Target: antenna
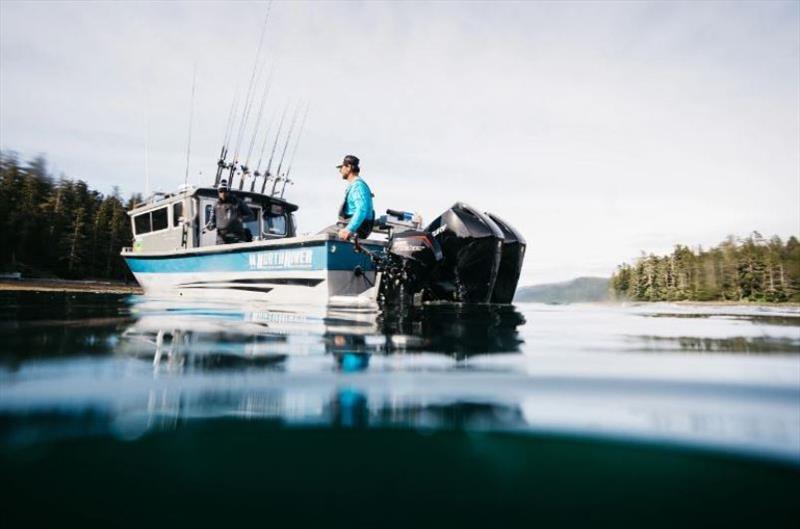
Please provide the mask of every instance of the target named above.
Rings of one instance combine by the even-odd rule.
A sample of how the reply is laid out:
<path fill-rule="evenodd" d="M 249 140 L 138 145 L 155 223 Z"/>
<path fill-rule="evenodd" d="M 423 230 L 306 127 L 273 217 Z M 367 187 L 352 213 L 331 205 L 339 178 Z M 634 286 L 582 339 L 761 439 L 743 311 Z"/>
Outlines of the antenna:
<path fill-rule="evenodd" d="M 196 82 L 196 74 L 197 68 L 195 62 L 193 69 L 192 96 L 191 94 L 189 128 L 187 144 L 187 153 L 185 177 L 184 182 L 184 186 L 188 185 L 189 166 L 190 162 L 191 142 L 192 134 L 193 114 L 195 94 Z"/>
<path fill-rule="evenodd" d="M 149 157 L 149 134 L 150 122 L 149 95 L 148 86 L 144 79 L 142 79 L 143 83 L 144 97 L 144 116 L 145 120 L 144 141 L 144 169 L 145 177 L 144 188 L 145 197 L 148 197 L 150 193 Z"/>

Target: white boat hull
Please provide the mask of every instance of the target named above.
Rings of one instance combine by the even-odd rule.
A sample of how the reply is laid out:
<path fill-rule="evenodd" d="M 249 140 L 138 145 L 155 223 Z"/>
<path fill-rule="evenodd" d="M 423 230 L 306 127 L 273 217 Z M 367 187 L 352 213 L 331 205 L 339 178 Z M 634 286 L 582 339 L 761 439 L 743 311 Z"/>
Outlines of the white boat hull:
<path fill-rule="evenodd" d="M 123 255 L 137 280 L 147 295 L 157 297 L 178 297 L 186 299 L 216 299 L 230 301 L 254 300 L 285 304 L 342 305 L 368 305 L 377 303 L 378 278 L 373 264 L 366 254 L 356 252 L 352 243 L 335 240 L 326 235 L 237 244 L 171 252 L 127 253 Z M 369 242 L 373 249 L 380 249 L 381 242 Z"/>

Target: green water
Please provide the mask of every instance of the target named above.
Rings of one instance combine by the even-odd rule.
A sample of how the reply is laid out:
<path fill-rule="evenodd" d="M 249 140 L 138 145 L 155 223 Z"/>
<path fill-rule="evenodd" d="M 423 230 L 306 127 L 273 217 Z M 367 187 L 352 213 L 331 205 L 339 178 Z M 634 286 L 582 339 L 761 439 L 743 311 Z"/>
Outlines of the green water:
<path fill-rule="evenodd" d="M 800 314 L 780 309 L 573 306 L 431 307 L 401 313 L 351 314 L 308 308 L 191 306 L 120 296 L 3 293 L 0 297 L 0 458 L 3 527 L 286 526 L 408 527 L 412 526 L 797 527 L 800 522 Z"/>

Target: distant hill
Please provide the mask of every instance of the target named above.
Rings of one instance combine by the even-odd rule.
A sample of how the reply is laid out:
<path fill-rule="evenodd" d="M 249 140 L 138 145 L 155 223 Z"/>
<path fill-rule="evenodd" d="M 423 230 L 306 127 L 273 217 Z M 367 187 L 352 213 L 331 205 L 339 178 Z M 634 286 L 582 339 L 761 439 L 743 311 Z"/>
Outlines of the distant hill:
<path fill-rule="evenodd" d="M 557 283 L 536 285 L 518 288 L 514 300 L 518 302 L 567 303 L 601 301 L 609 300 L 609 279 L 598 277 L 580 277 L 569 281 Z"/>

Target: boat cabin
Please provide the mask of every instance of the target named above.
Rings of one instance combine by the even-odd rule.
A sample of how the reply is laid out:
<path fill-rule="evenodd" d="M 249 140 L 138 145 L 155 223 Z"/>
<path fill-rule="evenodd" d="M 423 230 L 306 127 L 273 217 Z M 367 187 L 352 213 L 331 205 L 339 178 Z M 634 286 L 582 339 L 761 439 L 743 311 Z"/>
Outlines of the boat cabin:
<path fill-rule="evenodd" d="M 217 199 L 217 189 L 210 187 L 197 188 L 189 186 L 173 194 L 157 193 L 151 196 L 147 201 L 128 212 L 131 219 L 134 241 L 133 252 L 156 252 L 189 249 L 216 245 L 216 230 L 204 231 L 205 226 L 211 218 L 212 209 Z M 251 234 L 254 241 L 292 237 L 296 236 L 296 226 L 293 213 L 297 210 L 297 206 L 277 197 L 247 191 L 231 190 L 231 193 L 247 204 L 254 214 L 252 219 L 244 224 Z"/>

